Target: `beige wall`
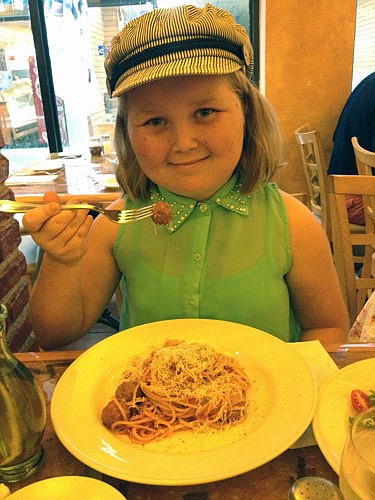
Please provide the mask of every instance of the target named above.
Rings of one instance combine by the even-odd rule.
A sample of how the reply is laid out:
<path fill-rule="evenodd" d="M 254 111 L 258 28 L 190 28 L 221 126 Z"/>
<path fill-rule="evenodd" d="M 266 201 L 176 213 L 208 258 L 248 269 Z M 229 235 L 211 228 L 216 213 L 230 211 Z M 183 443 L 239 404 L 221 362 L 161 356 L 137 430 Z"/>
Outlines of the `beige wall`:
<path fill-rule="evenodd" d="M 281 188 L 289 192 L 307 191 L 300 163 L 299 153 L 293 132 L 301 125 L 308 122 L 320 131 L 325 152 L 328 160 L 332 146 L 332 136 L 338 117 L 351 89 L 356 9 L 356 0 L 261 0 L 265 31 L 262 35 L 261 46 L 266 48 L 264 63 L 265 73 L 261 86 L 275 108 L 280 120 L 283 135 L 285 140 L 287 165 L 277 173 L 276 178 Z"/>

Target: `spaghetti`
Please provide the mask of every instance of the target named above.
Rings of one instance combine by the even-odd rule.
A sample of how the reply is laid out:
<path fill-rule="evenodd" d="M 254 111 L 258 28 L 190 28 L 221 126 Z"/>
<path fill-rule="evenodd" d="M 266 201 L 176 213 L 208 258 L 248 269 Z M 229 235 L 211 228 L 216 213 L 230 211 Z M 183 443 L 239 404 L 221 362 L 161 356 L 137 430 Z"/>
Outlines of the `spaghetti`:
<path fill-rule="evenodd" d="M 101 415 L 103 424 L 114 432 L 120 434 L 127 434 L 134 443 L 142 444 L 167 437 L 177 430 L 219 428 L 238 423 L 244 419 L 248 404 L 248 391 L 250 384 L 248 378 L 239 364 L 234 358 L 214 351 L 210 346 L 180 341 L 168 341 L 161 347 L 153 350 L 149 356 L 143 360 L 139 358 L 134 359 L 132 367 L 124 373 L 124 381 L 117 387 L 114 397 L 103 410 Z"/>

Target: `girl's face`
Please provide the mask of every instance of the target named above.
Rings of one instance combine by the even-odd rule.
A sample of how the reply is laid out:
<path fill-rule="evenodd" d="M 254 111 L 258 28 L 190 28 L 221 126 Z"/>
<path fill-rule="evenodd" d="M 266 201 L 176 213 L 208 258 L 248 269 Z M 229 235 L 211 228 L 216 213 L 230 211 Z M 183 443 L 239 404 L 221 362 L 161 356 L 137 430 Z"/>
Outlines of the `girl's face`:
<path fill-rule="evenodd" d="M 241 156 L 244 134 L 244 114 L 240 99 L 232 88 L 228 78 L 224 76 L 195 76 L 170 78 L 150 83 L 134 89 L 127 94 L 127 125 L 129 136 L 134 152 L 143 171 L 150 180 L 174 193 L 197 200 L 206 200 L 222 187 L 230 178 Z"/>

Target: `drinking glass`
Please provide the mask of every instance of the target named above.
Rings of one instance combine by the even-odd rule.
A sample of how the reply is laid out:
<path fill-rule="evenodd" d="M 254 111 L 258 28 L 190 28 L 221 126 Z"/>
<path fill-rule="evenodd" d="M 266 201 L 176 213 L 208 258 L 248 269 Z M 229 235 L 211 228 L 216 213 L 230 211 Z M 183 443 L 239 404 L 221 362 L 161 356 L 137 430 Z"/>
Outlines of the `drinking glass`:
<path fill-rule="evenodd" d="M 346 440 L 341 460 L 340 475 L 339 480 L 340 488 L 344 496 L 345 500 L 375 500 L 375 407 L 372 408 L 360 413 L 355 417 Z"/>

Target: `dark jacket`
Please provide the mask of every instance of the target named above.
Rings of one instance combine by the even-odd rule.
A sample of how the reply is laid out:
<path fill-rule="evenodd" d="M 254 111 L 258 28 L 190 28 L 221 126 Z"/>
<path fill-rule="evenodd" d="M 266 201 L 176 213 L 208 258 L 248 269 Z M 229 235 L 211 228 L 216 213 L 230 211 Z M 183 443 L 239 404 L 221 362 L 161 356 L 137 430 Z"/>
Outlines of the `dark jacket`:
<path fill-rule="evenodd" d="M 337 174 L 358 175 L 351 139 L 355 135 L 360 145 L 364 148 L 371 151 L 375 151 L 375 71 L 362 80 L 350 95 L 342 111 L 333 137 L 334 145 L 328 169 L 328 174 Z"/>

